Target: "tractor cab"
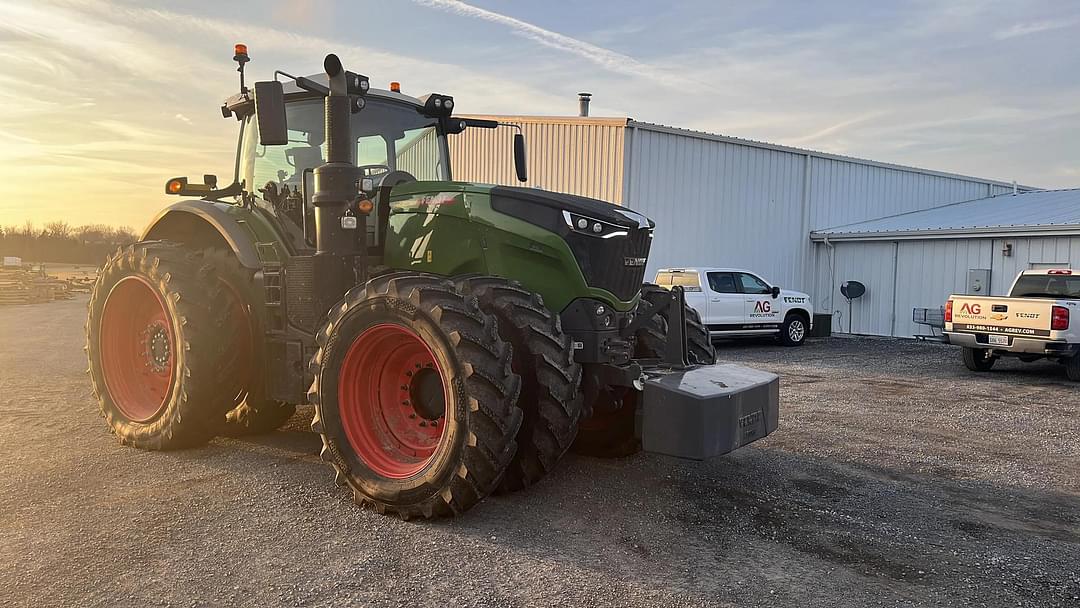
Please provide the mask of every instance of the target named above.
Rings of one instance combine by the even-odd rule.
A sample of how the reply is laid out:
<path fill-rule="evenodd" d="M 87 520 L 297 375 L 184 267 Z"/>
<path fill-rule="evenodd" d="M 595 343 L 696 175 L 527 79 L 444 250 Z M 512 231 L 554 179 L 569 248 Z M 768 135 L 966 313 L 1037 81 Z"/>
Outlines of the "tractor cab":
<path fill-rule="evenodd" d="M 243 185 L 243 194 L 277 220 L 299 250 L 315 247 L 314 212 L 311 203 L 314 169 L 327 162 L 327 139 L 323 96 L 307 92 L 292 82 L 283 86 L 288 140 L 284 145 L 264 145 L 260 140 L 259 125 L 253 111 L 239 112 L 242 123 L 236 181 Z M 388 202 L 379 199 L 382 185 L 394 185 L 416 181 L 449 181 L 451 173 L 445 122 L 437 116 L 425 115 L 425 105 L 421 100 L 392 91 L 371 90 L 366 93 L 364 106 L 351 120 L 349 144 L 352 159 L 365 178 L 369 178 L 375 206 L 384 205 Z M 327 80 L 324 75 L 308 79 L 321 85 Z"/>

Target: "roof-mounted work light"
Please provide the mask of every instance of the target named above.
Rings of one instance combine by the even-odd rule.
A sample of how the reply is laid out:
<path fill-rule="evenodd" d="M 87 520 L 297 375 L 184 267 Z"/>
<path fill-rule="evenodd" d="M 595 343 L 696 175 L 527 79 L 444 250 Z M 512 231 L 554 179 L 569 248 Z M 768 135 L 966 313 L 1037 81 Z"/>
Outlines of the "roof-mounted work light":
<path fill-rule="evenodd" d="M 454 101 L 452 97 L 439 94 L 433 93 L 419 98 L 423 105 L 422 113 L 427 116 L 434 117 L 448 117 L 452 113 L 454 106 Z"/>

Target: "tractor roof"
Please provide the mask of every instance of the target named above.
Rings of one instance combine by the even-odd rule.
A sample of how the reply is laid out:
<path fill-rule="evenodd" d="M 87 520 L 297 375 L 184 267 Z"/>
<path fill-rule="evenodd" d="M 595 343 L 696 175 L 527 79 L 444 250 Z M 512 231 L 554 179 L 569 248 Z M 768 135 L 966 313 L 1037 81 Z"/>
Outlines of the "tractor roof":
<path fill-rule="evenodd" d="M 417 98 L 400 93 L 386 90 L 372 88 L 368 91 L 367 95 L 405 102 L 413 105 L 422 106 L 422 102 Z M 287 80 L 283 84 L 284 93 L 286 96 L 303 94 L 308 95 L 312 94 L 298 87 L 295 82 L 291 80 Z M 324 86 L 328 86 L 328 78 L 325 73 L 307 76 L 308 79 Z"/>
<path fill-rule="evenodd" d="M 246 93 L 239 93 L 231 96 L 225 100 L 223 110 L 224 116 L 228 117 L 234 113 L 239 119 L 253 111 L 253 95 L 250 91 Z M 404 103 L 418 107 L 423 107 L 421 100 L 414 97 L 397 92 L 372 88 L 367 92 L 367 97 L 375 97 Z M 305 97 L 318 97 L 318 95 L 302 89 L 291 79 L 286 79 L 283 83 L 283 91 L 286 97 L 300 98 Z M 308 76 L 307 78 L 322 86 L 328 86 L 328 79 L 325 73 Z"/>

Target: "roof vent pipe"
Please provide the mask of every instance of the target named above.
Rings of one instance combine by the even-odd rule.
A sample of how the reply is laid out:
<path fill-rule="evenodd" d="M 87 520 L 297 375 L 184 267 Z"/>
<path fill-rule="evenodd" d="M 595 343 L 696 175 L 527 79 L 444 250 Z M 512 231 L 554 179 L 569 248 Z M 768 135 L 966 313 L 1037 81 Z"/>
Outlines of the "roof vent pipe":
<path fill-rule="evenodd" d="M 589 107 L 592 94 L 587 92 L 579 92 L 579 117 L 589 117 Z"/>

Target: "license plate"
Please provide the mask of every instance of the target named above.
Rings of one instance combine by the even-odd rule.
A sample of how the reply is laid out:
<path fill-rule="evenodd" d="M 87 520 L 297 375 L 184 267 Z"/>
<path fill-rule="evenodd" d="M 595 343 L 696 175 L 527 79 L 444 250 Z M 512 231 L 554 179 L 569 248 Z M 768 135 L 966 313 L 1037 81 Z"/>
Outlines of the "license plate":
<path fill-rule="evenodd" d="M 1009 337 L 1000 335 L 988 335 L 988 344 L 994 346 L 1009 346 Z"/>

